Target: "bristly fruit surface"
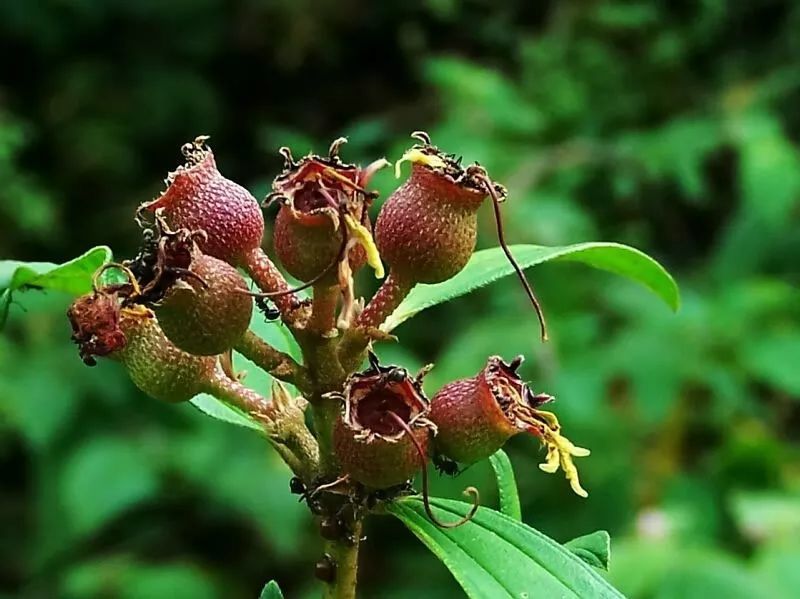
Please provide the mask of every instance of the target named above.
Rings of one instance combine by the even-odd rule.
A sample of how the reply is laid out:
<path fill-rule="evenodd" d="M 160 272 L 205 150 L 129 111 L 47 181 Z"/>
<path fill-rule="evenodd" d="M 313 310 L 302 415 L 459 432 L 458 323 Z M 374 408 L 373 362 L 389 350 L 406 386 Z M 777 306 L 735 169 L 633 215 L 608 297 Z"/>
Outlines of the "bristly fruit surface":
<path fill-rule="evenodd" d="M 463 269 L 474 250 L 477 236 L 477 210 L 488 195 L 483 180 L 477 177 L 477 170 L 486 175 L 477 165 L 464 168 L 456 158 L 439 150 L 425 137 L 424 142 L 411 148 L 398 163 L 398 174 L 401 162 L 411 162 L 411 175 L 389 198 L 382 208 L 376 224 L 376 243 L 383 259 L 400 278 L 417 283 L 437 283 L 449 279 Z M 504 197 L 505 190 L 497 185 L 497 192 Z"/>

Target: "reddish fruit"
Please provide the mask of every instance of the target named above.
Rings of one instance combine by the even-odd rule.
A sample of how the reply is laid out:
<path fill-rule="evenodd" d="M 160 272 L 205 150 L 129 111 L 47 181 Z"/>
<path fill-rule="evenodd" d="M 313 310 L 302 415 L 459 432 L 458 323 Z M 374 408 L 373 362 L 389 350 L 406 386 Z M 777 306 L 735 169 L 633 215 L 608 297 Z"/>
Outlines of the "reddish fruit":
<path fill-rule="evenodd" d="M 77 299 L 69 309 L 68 316 L 72 324 L 74 341 L 79 345 L 81 356 L 85 361 L 92 360 L 94 355 L 106 356 L 120 361 L 125 367 L 136 386 L 153 398 L 169 402 L 183 402 L 204 391 L 216 368 L 216 358 L 195 356 L 180 350 L 169 341 L 161 330 L 152 311 L 142 306 L 123 306 L 116 294 L 100 290 Z"/>
<path fill-rule="evenodd" d="M 185 144 L 182 149 L 187 163 L 168 175 L 168 187 L 158 199 L 140 206 L 139 212 L 154 212 L 162 217 L 173 230 L 184 229 L 195 232 L 203 232 L 205 236 L 197 239 L 201 251 L 235 266 L 242 266 L 263 292 L 275 294 L 275 303 L 285 316 L 299 305 L 284 278 L 261 248 L 264 226 L 263 216 L 259 204 L 249 191 L 219 173 L 212 151 L 206 146 L 207 137 L 201 135 L 194 142 Z"/>
<path fill-rule="evenodd" d="M 186 230 L 168 231 L 163 221 L 158 220 L 156 235 L 149 234 L 138 256 L 126 264 L 138 284 L 129 290 L 128 301 L 142 304 L 154 310 L 163 331 L 179 349 L 197 355 L 218 355 L 234 347 L 248 328 L 252 312 L 253 302 L 244 280 L 235 268 L 216 258 L 203 254 L 196 245 L 204 237 Z"/>
<path fill-rule="evenodd" d="M 364 189 L 374 172 L 386 164 L 386 160 L 379 160 L 364 168 L 343 163 L 338 155 L 339 147 L 347 140 L 340 138 L 333 142 L 327 157 L 308 155 L 295 162 L 287 148 L 281 149 L 286 161 L 285 169 L 274 181 L 271 199 L 281 202 L 274 227 L 274 246 L 279 260 L 290 274 L 299 280 L 335 284 L 337 277 L 336 264 L 342 261 L 347 253 L 351 270 L 355 271 L 367 262 L 367 254 L 359 239 L 350 235 L 349 219 L 359 224 L 367 231 L 371 231 L 368 210 L 375 194 Z"/>
<path fill-rule="evenodd" d="M 429 405 L 418 380 L 409 376 L 403 368 L 379 367 L 375 361 L 372 367 L 365 372 L 352 375 L 347 384 L 343 396 L 345 411 L 334 427 L 334 448 L 343 470 L 352 479 L 372 489 L 382 489 L 405 483 L 427 463 L 427 453 L 433 428 L 426 417 Z"/>
<path fill-rule="evenodd" d="M 432 399 L 430 417 L 439 430 L 434 445 L 437 453 L 454 461 L 469 464 L 485 459 L 502 447 L 509 438 L 521 432 L 527 432 L 539 437 L 548 450 L 546 462 L 540 466 L 544 471 L 553 472 L 561 466 L 575 493 L 586 496 L 571 458 L 589 455 L 589 451 L 575 446 L 560 433 L 560 426 L 554 414 L 538 409 L 543 404 L 553 400 L 548 394 L 534 394 L 518 375 L 517 370 L 522 362 L 521 356 L 506 364 L 500 357 L 489 358 L 486 366 L 474 377 L 455 381 L 442 388 Z"/>
<path fill-rule="evenodd" d="M 484 181 L 476 176 L 479 172 L 485 174 L 480 167 L 463 168 L 458 161 L 431 145 L 425 137 L 425 143 L 415 146 L 403 158 L 412 162 L 411 176 L 388 199 L 382 208 L 376 224 L 376 242 L 382 258 L 399 279 L 416 283 L 437 283 L 447 280 L 463 269 L 474 250 L 477 236 L 477 210 L 487 196 Z M 497 185 L 497 192 L 504 197 L 505 190 Z"/>
<path fill-rule="evenodd" d="M 397 164 L 407 161 L 412 163 L 411 176 L 390 197 L 380 212 L 376 225 L 376 242 L 381 255 L 390 267 L 390 277 L 360 316 L 358 324 L 366 328 L 379 326 L 392 312 L 417 283 L 435 284 L 450 279 L 464 268 L 474 252 L 477 235 L 477 211 L 485 198 L 491 196 L 500 245 L 516 273 L 539 319 L 542 341 L 547 339 L 546 325 L 540 305 L 522 270 L 516 262 L 505 241 L 499 204 L 507 197 L 505 188 L 491 180 L 484 169 L 476 163 L 464 169 L 459 160 L 433 146 L 427 134 L 418 131 L 412 135 L 422 142 L 409 150 Z"/>
<path fill-rule="evenodd" d="M 185 144 L 182 149 L 187 163 L 168 175 L 168 186 L 158 199 L 141 206 L 140 210 L 159 211 L 173 230 L 186 229 L 192 231 L 204 231 L 207 236 L 198 243 L 202 252 L 233 264 L 242 264 L 247 253 L 261 245 L 264 229 L 264 221 L 259 203 L 248 190 L 220 174 L 212 152 L 205 144 L 207 137 L 199 137 L 192 143 Z"/>
<path fill-rule="evenodd" d="M 246 283 L 237 270 L 221 260 L 203 254 L 196 250 L 189 270 L 197 277 L 182 278 L 168 291 L 163 300 L 155 309 L 158 320 L 167 337 L 180 349 L 195 355 L 217 355 L 233 348 L 248 328 L 252 312 L 253 300 L 248 294 Z"/>

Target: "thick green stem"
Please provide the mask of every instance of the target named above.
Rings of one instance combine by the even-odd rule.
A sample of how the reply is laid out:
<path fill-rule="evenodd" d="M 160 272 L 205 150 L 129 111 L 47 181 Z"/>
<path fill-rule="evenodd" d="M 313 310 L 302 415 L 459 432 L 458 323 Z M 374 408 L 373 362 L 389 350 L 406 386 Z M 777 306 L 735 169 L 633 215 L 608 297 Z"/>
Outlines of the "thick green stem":
<path fill-rule="evenodd" d="M 309 389 L 308 372 L 289 355 L 276 349 L 248 329 L 233 349 L 238 352 L 254 363 L 260 368 L 276 378 L 292 384 L 302 390 Z"/>
<path fill-rule="evenodd" d="M 273 418 L 275 411 L 275 406 L 270 400 L 230 378 L 219 367 L 217 369 L 205 384 L 205 391 L 224 402 L 233 406 L 249 415 L 257 415 L 267 418 Z"/>
<path fill-rule="evenodd" d="M 324 599 L 355 599 L 358 568 L 358 560 L 360 540 L 362 532 L 362 524 L 359 520 L 354 526 L 352 533 L 352 540 L 330 541 L 326 543 L 326 551 L 333 559 L 336 565 L 336 572 L 334 581 L 326 585 Z"/>
<path fill-rule="evenodd" d="M 311 481 L 318 475 L 320 466 L 319 445 L 305 424 L 303 411 L 278 382 L 273 389 L 273 400 L 268 399 L 227 376 L 221 369 L 217 369 L 206 383 L 205 391 L 220 400 L 246 413 L 263 424 L 269 441 L 292 471 L 305 481 Z"/>
<path fill-rule="evenodd" d="M 333 446 L 333 430 L 335 423 L 341 412 L 341 406 L 336 402 L 332 400 L 323 400 L 312 406 L 312 412 L 314 420 L 314 426 L 320 450 L 320 470 L 322 474 L 328 478 L 335 478 L 339 467 L 338 461 L 336 458 Z"/>

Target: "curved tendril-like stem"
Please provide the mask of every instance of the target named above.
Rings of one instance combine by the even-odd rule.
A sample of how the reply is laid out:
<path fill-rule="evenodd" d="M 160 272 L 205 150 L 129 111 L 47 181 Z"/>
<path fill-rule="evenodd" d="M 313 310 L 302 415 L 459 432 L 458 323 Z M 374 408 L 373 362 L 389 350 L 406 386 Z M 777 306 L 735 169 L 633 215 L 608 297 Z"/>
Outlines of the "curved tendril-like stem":
<path fill-rule="evenodd" d="M 412 139 L 416 139 L 422 143 L 427 146 L 431 146 L 432 144 L 431 139 L 428 133 L 424 131 L 413 131 L 410 136 Z"/>
<path fill-rule="evenodd" d="M 339 152 L 342 145 L 348 143 L 348 138 L 341 136 L 334 140 L 331 144 L 329 148 L 328 153 L 329 158 L 333 159 L 338 158 Z"/>
<path fill-rule="evenodd" d="M 534 292 L 523 271 L 510 251 L 506 242 L 500 209 L 500 199 L 490 179 L 484 174 L 478 175 L 492 201 L 499 244 L 516 273 L 537 315 L 540 325 L 540 332 L 542 341 L 547 341 L 548 337 L 547 328 L 542 308 Z"/>
<path fill-rule="evenodd" d="M 273 292 L 261 292 L 241 291 L 251 297 L 264 298 L 273 298 L 292 294 L 309 288 L 314 286 L 326 276 L 344 259 L 349 238 L 347 232 L 346 227 L 342 227 L 342 242 L 334 259 L 328 264 L 324 270 L 307 282 L 293 288 L 285 290 Z"/>
<path fill-rule="evenodd" d="M 456 528 L 465 524 L 473 518 L 480 505 L 480 498 L 478 490 L 471 485 L 464 490 L 464 494 L 472 498 L 472 506 L 467 514 L 458 520 L 453 522 L 444 522 L 438 519 L 434 514 L 431 508 L 429 498 L 429 486 L 427 460 L 424 450 L 410 428 L 407 423 L 394 412 L 390 411 L 386 413 L 402 428 L 406 435 L 411 440 L 418 452 L 422 466 L 422 498 L 425 511 L 431 521 L 438 527 L 448 529 Z"/>
<path fill-rule="evenodd" d="M 115 262 L 108 262 L 100 267 L 94 274 L 92 278 L 92 289 L 96 294 L 100 289 L 100 277 L 108 270 L 115 268 L 123 272 L 127 279 L 133 290 L 133 294 L 138 296 L 142 293 L 138 282 L 134 274 L 128 267 L 121 263 Z"/>

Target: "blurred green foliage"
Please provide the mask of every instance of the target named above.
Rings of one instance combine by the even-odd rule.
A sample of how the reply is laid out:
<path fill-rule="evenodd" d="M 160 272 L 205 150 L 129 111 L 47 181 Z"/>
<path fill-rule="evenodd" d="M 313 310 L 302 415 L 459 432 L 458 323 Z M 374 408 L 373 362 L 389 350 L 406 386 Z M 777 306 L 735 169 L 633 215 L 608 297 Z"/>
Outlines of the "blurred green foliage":
<path fill-rule="evenodd" d="M 595 239 L 627 242 L 657 256 L 681 282 L 683 306 L 677 317 L 637 286 L 578 265 L 547 265 L 530 271 L 551 322 L 552 342 L 539 346 L 534 321 L 514 281 L 505 281 L 424 313 L 396 330 L 404 344 L 380 348 L 384 357 L 411 367 L 435 360 L 427 390 L 476 371 L 490 354 L 528 354 L 525 374 L 559 399 L 555 408 L 571 438 L 594 451 L 581 465 L 589 500 L 573 497 L 563 480 L 538 472 L 539 453 L 533 439 L 514 439 L 507 449 L 517 471 L 524 520 L 561 541 L 604 527 L 612 533 L 611 580 L 635 598 L 754 597 L 786 598 L 800 596 L 800 450 L 797 432 L 800 425 L 800 120 L 799 3 L 788 0 L 729 2 L 446 0 L 368 2 L 364 0 L 66 2 L 0 2 L 0 223 L 0 258 L 63 261 L 99 243 L 125 257 L 137 246 L 133 207 L 156 194 L 183 141 L 208 132 L 223 172 L 262 194 L 279 167 L 278 146 L 322 150 L 338 134 L 350 136 L 345 158 L 399 157 L 412 129 L 427 129 L 438 145 L 480 162 L 511 191 L 504 213 L 511 242 L 559 245 Z M 27 293 L 26 312 L 12 304 L 8 330 L 0 339 L 0 457 L 4 482 L 0 495 L 0 590 L 21 597 L 256 597 L 267 579 L 276 578 L 287 597 L 314 596 L 311 566 L 319 552 L 313 523 L 287 489 L 289 474 L 255 434 L 205 418 L 189 406 L 163 406 L 140 396 L 113 363 L 86 369 L 69 343 L 64 297 Z M 460 592 L 443 567 L 395 521 L 379 518 L 369 525 L 362 577 L 365 597 L 452 596 Z M 465 484 L 479 484 L 488 503 L 494 501 L 491 468 L 482 463 L 455 480 L 436 480 L 437 494 L 456 497 Z M 496 244 L 489 212 L 482 219 L 481 247 Z M 376 179 L 384 198 L 396 183 L 387 171 Z"/>

